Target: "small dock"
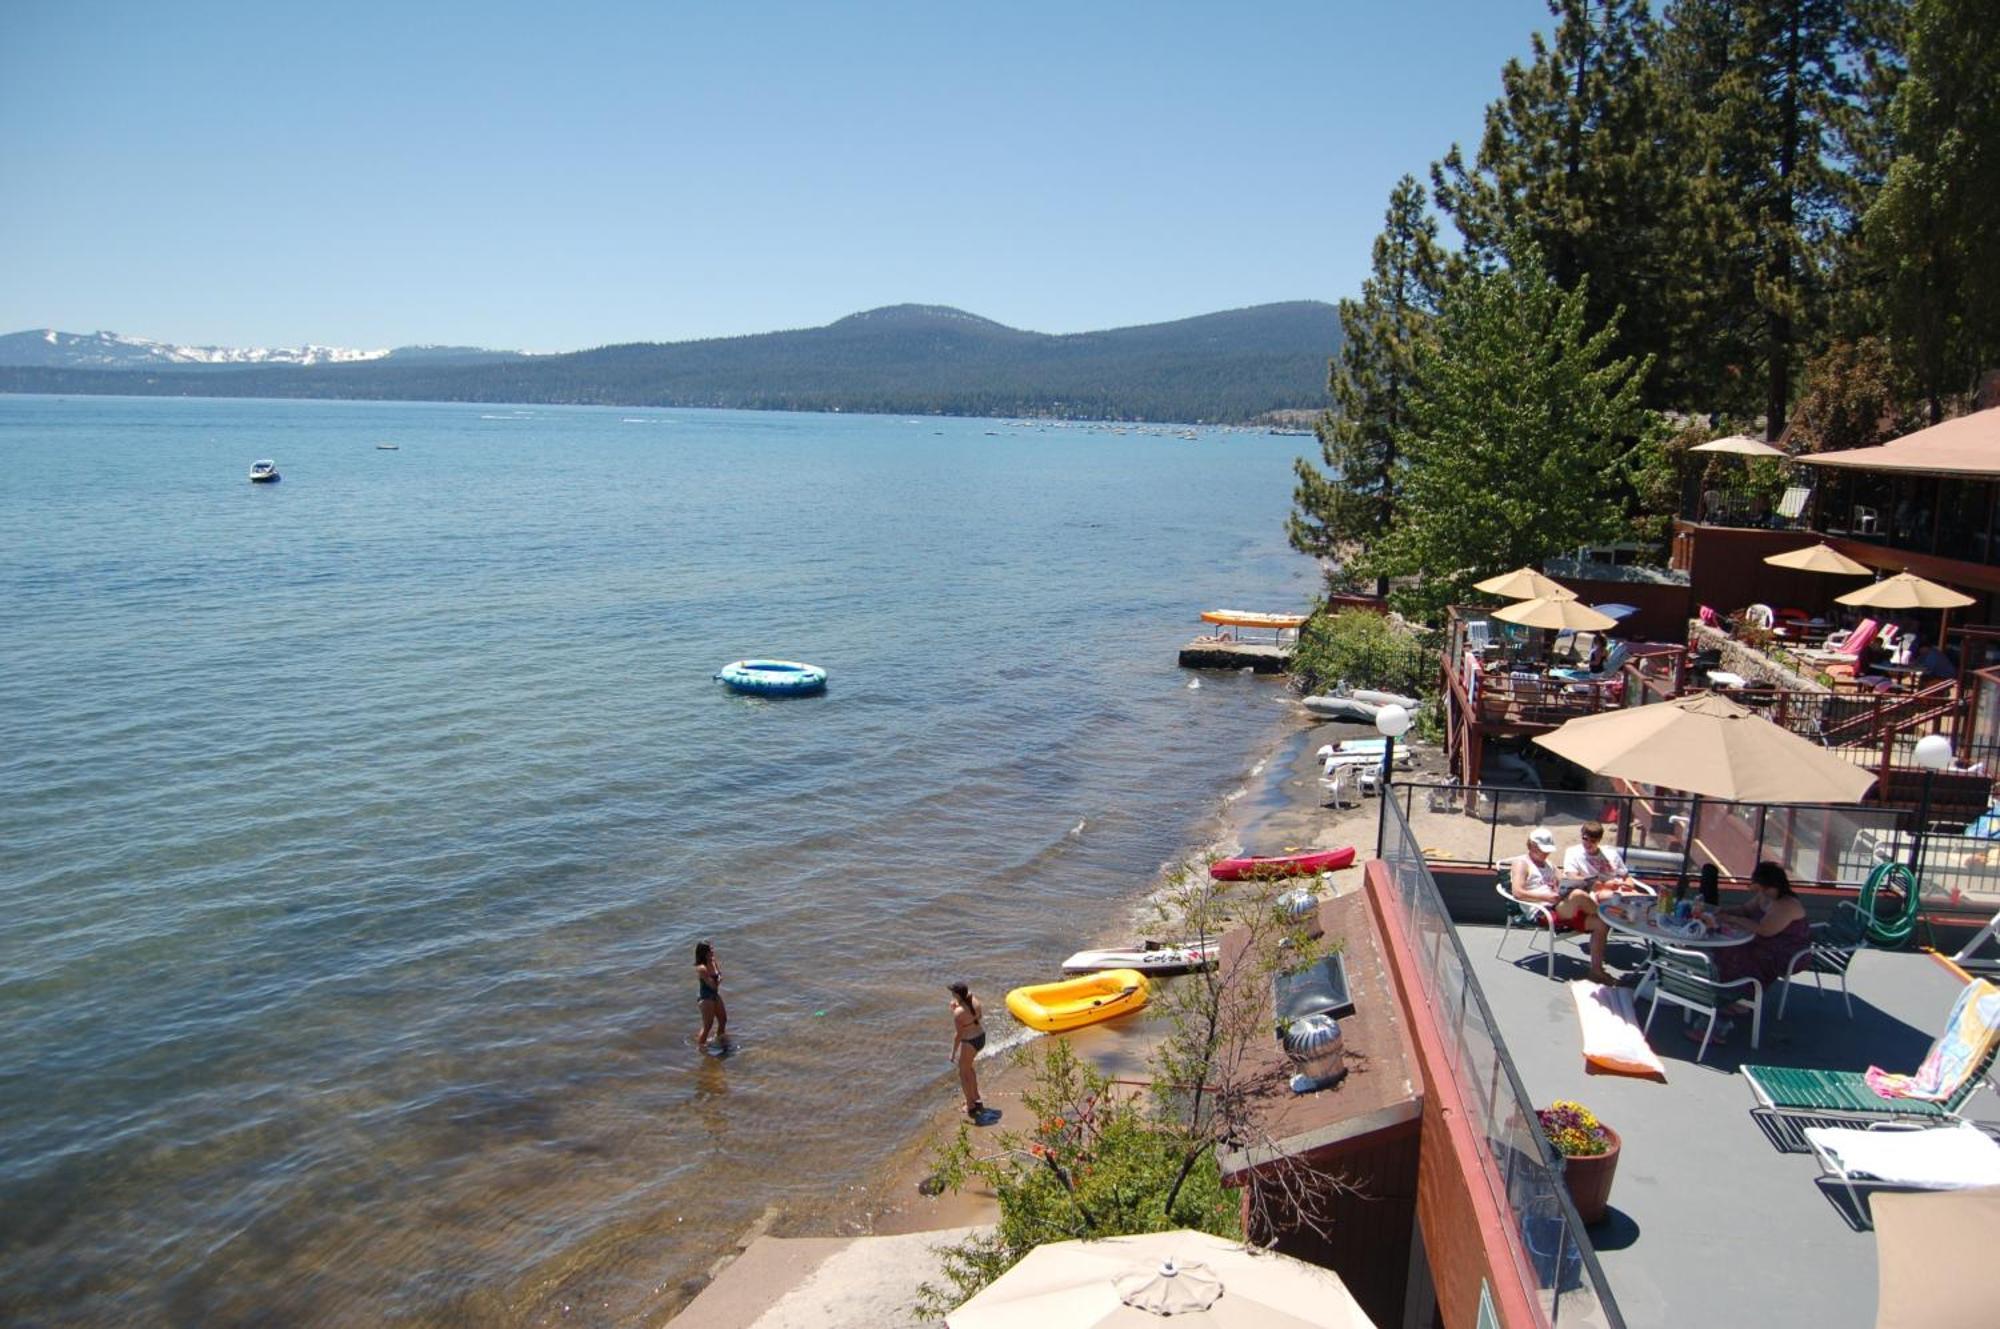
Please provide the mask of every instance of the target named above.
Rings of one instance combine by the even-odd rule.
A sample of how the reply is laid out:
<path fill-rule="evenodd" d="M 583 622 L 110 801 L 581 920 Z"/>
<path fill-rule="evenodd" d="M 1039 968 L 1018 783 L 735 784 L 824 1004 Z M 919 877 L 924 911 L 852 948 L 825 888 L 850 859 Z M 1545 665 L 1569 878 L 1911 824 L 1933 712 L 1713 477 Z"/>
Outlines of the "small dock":
<path fill-rule="evenodd" d="M 1248 668 L 1260 673 L 1283 673 L 1288 669 L 1292 654 L 1290 647 L 1282 648 L 1266 643 L 1253 643 L 1202 636 L 1189 643 L 1179 651 L 1178 662 L 1181 667 L 1195 669 L 1238 670 Z"/>
<path fill-rule="evenodd" d="M 1183 668 L 1239 671 L 1246 668 L 1264 674 L 1284 673 L 1289 667 L 1299 631 L 1308 616 L 1228 610 L 1203 611 L 1201 619 L 1215 628 L 1194 639 L 1180 650 L 1177 663 Z"/>

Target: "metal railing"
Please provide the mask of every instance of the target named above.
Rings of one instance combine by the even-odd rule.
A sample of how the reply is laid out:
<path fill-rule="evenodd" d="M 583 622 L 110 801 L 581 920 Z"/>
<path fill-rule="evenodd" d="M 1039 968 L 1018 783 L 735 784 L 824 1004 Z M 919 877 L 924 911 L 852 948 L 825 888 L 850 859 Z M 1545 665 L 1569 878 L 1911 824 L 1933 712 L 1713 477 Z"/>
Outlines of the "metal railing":
<path fill-rule="evenodd" d="M 1452 1033 L 1440 1073 L 1452 1076 L 1493 1167 L 1481 1170 L 1497 1205 L 1516 1224 L 1526 1262 L 1519 1275 L 1533 1288 L 1550 1325 L 1586 1325 L 1623 1329 L 1624 1322 L 1561 1175 L 1562 1163 L 1544 1138 L 1534 1109 L 1417 842 L 1396 800 L 1385 804 L 1382 857 L 1400 908 L 1393 913 L 1418 968 L 1412 987 L 1433 1012 L 1439 1028 Z"/>

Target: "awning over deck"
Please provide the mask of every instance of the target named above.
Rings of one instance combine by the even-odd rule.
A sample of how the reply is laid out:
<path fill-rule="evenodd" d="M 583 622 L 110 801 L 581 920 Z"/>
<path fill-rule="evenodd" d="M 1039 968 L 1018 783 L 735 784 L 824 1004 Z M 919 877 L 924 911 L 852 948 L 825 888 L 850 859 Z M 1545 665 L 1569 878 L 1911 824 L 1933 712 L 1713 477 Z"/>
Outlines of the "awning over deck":
<path fill-rule="evenodd" d="M 1798 463 L 1827 468 L 2000 480 L 2000 406 L 1946 421 L 1879 446 L 1796 457 Z"/>

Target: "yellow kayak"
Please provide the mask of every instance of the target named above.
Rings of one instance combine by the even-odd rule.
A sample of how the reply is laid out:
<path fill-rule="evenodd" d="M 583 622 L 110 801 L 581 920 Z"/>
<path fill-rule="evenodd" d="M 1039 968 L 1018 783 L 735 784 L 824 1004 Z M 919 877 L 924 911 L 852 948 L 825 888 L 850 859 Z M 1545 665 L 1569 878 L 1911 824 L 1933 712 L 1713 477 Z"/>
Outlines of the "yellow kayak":
<path fill-rule="evenodd" d="M 1043 1032 L 1060 1032 L 1141 1010 L 1149 1000 L 1149 980 L 1136 969 L 1122 968 L 1083 975 L 1058 982 L 1014 988 L 1006 996 L 1006 1007 L 1018 1022 Z"/>

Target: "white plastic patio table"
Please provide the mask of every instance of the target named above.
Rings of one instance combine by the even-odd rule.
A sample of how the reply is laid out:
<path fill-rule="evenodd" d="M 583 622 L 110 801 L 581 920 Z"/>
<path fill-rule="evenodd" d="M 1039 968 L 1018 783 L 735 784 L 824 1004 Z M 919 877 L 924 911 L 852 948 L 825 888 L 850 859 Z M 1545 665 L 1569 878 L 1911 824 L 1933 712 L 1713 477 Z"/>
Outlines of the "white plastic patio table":
<path fill-rule="evenodd" d="M 1650 897 L 1623 894 L 1616 902 L 1607 902 L 1599 908 L 1599 914 L 1611 930 L 1643 938 L 1666 946 L 1705 949 L 1719 949 L 1749 943 L 1756 934 L 1747 927 L 1736 921 L 1714 927 L 1700 937 L 1683 934 L 1672 925 L 1659 927 L 1652 910 Z"/>

